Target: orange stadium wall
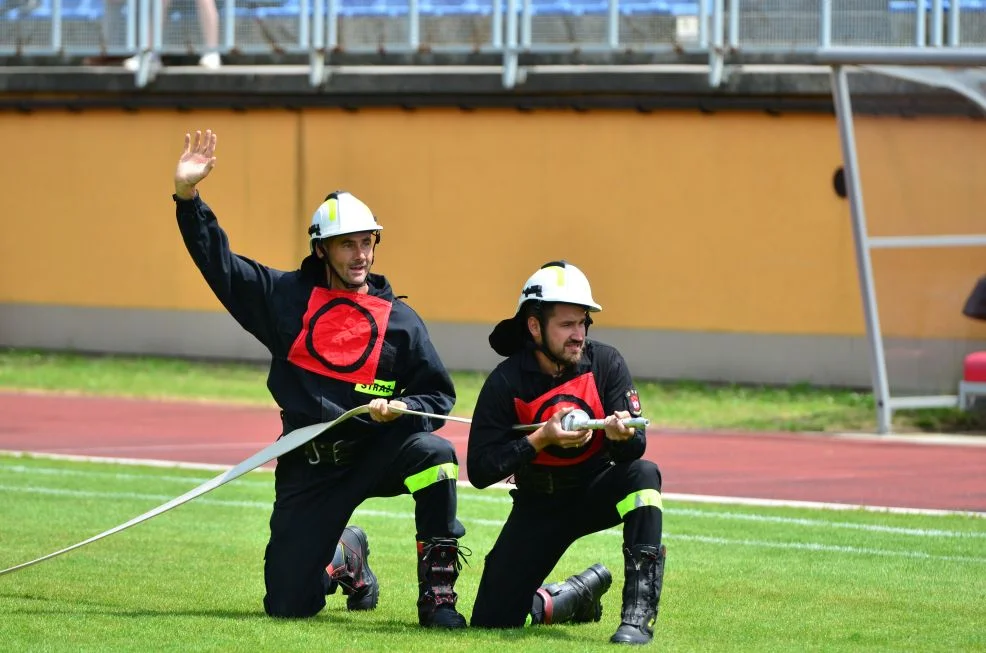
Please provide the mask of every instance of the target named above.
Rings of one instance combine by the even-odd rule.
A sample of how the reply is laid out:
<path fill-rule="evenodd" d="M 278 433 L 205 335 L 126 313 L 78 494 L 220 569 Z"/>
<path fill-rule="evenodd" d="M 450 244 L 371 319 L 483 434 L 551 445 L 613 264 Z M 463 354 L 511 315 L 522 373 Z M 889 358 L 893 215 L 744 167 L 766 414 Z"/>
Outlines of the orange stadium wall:
<path fill-rule="evenodd" d="M 488 110 L 306 109 L 244 111 L 168 110 L 7 113 L 0 122 L 6 154 L 0 186 L 5 205 L 0 255 L 0 346 L 249 358 L 267 355 L 223 312 L 185 253 L 174 222 L 172 173 L 185 131 L 209 127 L 219 132 L 218 167 L 200 189 L 240 253 L 276 267 L 293 268 L 307 251 L 305 232 L 311 212 L 328 191 L 341 187 L 356 193 L 376 211 L 385 228 L 376 266 L 424 317 L 450 368 L 487 370 L 498 360 L 485 341 L 492 324 L 512 312 L 521 283 L 543 261 L 564 257 L 586 270 L 603 310 L 592 333 L 623 348 L 637 377 L 790 383 L 795 381 L 866 386 L 870 374 L 848 203 L 832 190 L 841 155 L 833 116 L 603 111 L 588 112 Z M 865 197 L 871 235 L 984 233 L 986 124 L 968 119 L 859 117 L 857 125 Z M 986 265 L 982 248 L 877 251 L 873 262 L 893 388 L 954 391 L 964 353 L 986 346 L 986 326 L 961 316 L 962 303 Z"/>

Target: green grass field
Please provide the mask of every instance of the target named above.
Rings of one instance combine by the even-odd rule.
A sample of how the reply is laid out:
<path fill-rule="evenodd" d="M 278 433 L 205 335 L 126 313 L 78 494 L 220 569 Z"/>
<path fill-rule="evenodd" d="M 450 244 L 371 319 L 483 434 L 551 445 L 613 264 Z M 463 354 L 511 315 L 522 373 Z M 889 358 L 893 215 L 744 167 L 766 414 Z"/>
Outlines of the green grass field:
<path fill-rule="evenodd" d="M 584 537 L 566 554 L 550 580 L 561 579 L 599 560 L 614 572 L 614 585 L 605 596 L 601 623 L 492 632 L 469 629 L 451 633 L 420 630 L 416 622 L 412 499 L 408 497 L 369 500 L 353 519 L 370 533 L 372 565 L 383 583 L 379 608 L 371 613 L 347 614 L 342 596 L 330 596 L 327 608 L 313 620 L 273 621 L 262 614 L 262 556 L 272 495 L 272 474 L 261 469 L 160 516 L 82 548 L 0 578 L 0 648 L 9 651 L 384 651 L 566 651 L 613 650 L 607 640 L 617 624 L 622 572 L 618 529 Z M 666 501 L 667 570 L 656 639 L 649 651 L 983 651 L 986 647 L 983 618 L 986 595 L 986 519 L 959 515 L 944 516 L 706 504 Z M 28 456 L 0 456 L 0 568 L 7 568 L 79 542 L 148 511 L 217 475 L 218 471 L 70 461 Z M 460 517 L 469 530 L 461 543 L 473 551 L 457 585 L 462 612 L 469 613 L 486 554 L 510 505 L 503 489 L 461 489 Z"/>
<path fill-rule="evenodd" d="M 371 613 L 348 614 L 340 594 L 315 618 L 302 621 L 271 620 L 263 614 L 263 552 L 273 491 L 272 474 L 258 470 L 151 520 L 66 554 L 0 578 L 0 651 L 418 651 L 557 651 L 613 650 L 607 640 L 617 625 L 622 582 L 621 533 L 616 529 L 588 536 L 571 548 L 548 581 L 561 580 L 597 561 L 609 566 L 614 576 L 601 623 L 503 631 L 433 632 L 417 627 L 413 503 L 409 497 L 369 500 L 354 519 L 370 533 L 372 565 L 383 582 L 380 607 Z M 665 538 L 669 554 L 656 640 L 648 651 L 986 651 L 986 520 L 982 516 L 910 514 L 870 511 L 744 506 L 666 499 Z M 19 564 L 87 539 L 169 501 L 220 473 L 210 470 L 0 455 L 0 570 Z M 98 357 L 0 351 L 0 389 L 270 404 L 262 367 L 148 358 Z M 640 381 L 645 411 L 656 425 L 704 428 L 823 430 L 866 430 L 872 427 L 872 401 L 867 393 L 806 387 L 768 388 Z M 460 608 L 468 617 L 486 555 L 510 506 L 505 490 L 461 488 L 458 514 L 469 530 L 461 544 L 473 551 L 459 581 Z M 952 411 L 897 412 L 896 427 L 902 430 L 982 431 L 981 418 Z M 483 374 L 454 373 L 459 399 L 454 413 L 469 417 Z"/>

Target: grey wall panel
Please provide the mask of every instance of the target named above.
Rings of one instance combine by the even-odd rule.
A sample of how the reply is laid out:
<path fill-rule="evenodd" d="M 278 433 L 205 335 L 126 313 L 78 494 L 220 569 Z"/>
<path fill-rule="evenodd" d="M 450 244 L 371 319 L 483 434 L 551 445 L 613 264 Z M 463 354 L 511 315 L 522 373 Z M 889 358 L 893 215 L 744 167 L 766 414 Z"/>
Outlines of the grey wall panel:
<path fill-rule="evenodd" d="M 210 312 L 141 310 L 21 304 L 1 304 L 0 309 L 0 345 L 10 347 L 52 349 L 107 353 L 128 353 L 256 360 L 269 360 L 266 349 L 240 327 L 228 314 Z"/>
<path fill-rule="evenodd" d="M 592 327 L 592 336 L 621 348 L 635 376 L 643 378 L 778 384 L 803 383 L 870 388 L 869 350 L 864 337 L 808 336 L 635 330 Z M 3 303 L 0 307 L 0 346 L 106 353 L 144 354 L 261 361 L 270 359 L 266 351 L 226 313 L 111 309 Z M 962 372 L 962 359 L 968 352 L 986 350 L 986 341 L 886 339 L 885 347 L 892 394 L 953 394 Z M 429 323 L 428 327 L 437 348 L 450 369 L 488 371 L 502 359 L 489 348 L 487 337 L 493 325 Z"/>

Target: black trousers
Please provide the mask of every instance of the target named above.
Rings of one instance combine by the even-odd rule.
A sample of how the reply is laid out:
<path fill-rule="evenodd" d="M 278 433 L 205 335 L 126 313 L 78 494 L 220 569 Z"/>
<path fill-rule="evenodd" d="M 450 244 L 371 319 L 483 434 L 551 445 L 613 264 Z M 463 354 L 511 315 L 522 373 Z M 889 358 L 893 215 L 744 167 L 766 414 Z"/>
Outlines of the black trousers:
<path fill-rule="evenodd" d="M 324 570 L 331 560 L 338 541 L 356 508 L 368 498 L 397 496 L 411 492 L 403 483 L 408 477 L 442 464 L 457 463 L 455 450 L 447 441 L 431 433 L 418 433 L 405 437 L 380 437 L 348 466 L 335 466 L 327 461 L 313 466 L 299 449 L 279 459 L 275 471 L 275 500 L 270 520 L 270 538 L 266 548 L 264 569 L 266 592 L 263 602 L 266 614 L 279 617 L 308 617 L 316 614 L 325 607 Z M 429 484 L 414 492 L 416 536 L 419 540 L 435 537 L 460 538 L 466 531 L 456 517 L 456 478 L 452 477 Z"/>
<path fill-rule="evenodd" d="M 609 466 L 583 488 L 554 494 L 542 494 L 513 490 L 514 505 L 494 546 L 487 556 L 471 618 L 471 625 L 478 627 L 519 627 L 524 625 L 531 608 L 534 595 L 569 547 L 579 538 L 623 523 L 624 545 L 628 547 L 637 544 L 661 544 L 662 512 L 658 507 L 647 506 L 630 509 L 622 519 L 616 505 L 632 493 L 642 490 L 661 490 L 661 473 L 654 463 L 643 459 Z"/>

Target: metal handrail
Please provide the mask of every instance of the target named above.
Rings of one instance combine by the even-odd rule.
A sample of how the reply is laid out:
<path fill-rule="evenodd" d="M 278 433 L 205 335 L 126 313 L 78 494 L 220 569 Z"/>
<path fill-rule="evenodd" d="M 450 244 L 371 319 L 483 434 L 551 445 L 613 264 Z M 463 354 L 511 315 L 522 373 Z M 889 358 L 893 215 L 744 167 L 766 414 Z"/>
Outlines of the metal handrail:
<path fill-rule="evenodd" d="M 481 53 L 500 55 L 504 87 L 511 88 L 524 78 L 524 55 L 623 54 L 656 54 L 693 63 L 695 55 L 707 57 L 710 85 L 719 86 L 732 66 L 765 59 L 825 65 L 891 64 L 922 65 L 976 65 L 986 51 L 986 36 L 982 45 L 963 46 L 961 2 L 954 1 L 945 6 L 944 0 L 920 0 L 909 4 L 888 0 L 886 16 L 914 22 L 914 42 L 897 45 L 879 44 L 837 45 L 833 0 L 819 0 L 817 37 L 776 47 L 745 38 L 742 0 L 697 0 L 689 21 L 697 20 L 697 32 L 686 42 L 677 38 L 630 44 L 621 23 L 634 7 L 633 0 L 601 0 L 595 8 L 606 24 L 598 42 L 560 43 L 536 42 L 534 24 L 538 16 L 533 0 L 491 0 L 489 37 L 478 43 L 431 45 L 422 36 L 422 17 L 435 13 L 421 0 L 406 0 L 407 38 L 397 42 L 344 48 L 348 54 L 382 52 L 412 54 L 423 51 L 467 55 Z M 308 55 L 311 81 L 316 86 L 325 82 L 325 58 L 340 49 L 340 21 L 345 19 L 339 0 L 298 0 L 297 42 L 277 45 L 280 52 Z M 144 0 L 127 0 L 126 44 L 118 52 L 140 55 L 143 64 L 135 76 L 139 87 L 153 79 L 152 60 L 171 51 L 163 42 L 161 4 Z M 67 45 L 65 37 L 65 0 L 51 0 L 50 39 L 46 46 L 33 46 L 29 54 L 104 54 L 106 48 Z M 270 52 L 270 46 L 258 46 L 237 40 L 236 17 L 248 0 L 226 0 L 220 54 Z M 0 41 L 0 54 L 17 55 L 25 46 L 7 46 Z M 4 35 L 4 23 L 0 22 L 0 39 Z"/>

